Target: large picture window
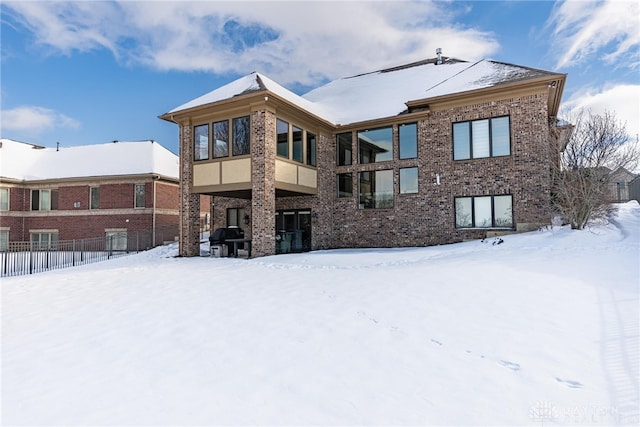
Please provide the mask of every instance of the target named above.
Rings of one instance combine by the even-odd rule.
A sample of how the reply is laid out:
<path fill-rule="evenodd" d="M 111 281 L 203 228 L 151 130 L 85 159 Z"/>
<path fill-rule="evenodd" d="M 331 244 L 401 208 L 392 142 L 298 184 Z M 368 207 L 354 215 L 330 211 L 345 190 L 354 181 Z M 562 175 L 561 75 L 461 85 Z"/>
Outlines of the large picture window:
<path fill-rule="evenodd" d="M 202 124 L 194 127 L 194 160 L 205 160 L 209 158 L 209 124 Z"/>
<path fill-rule="evenodd" d="M 337 174 L 337 196 L 340 198 L 349 197 L 353 197 L 352 177 L 352 173 Z"/>
<path fill-rule="evenodd" d="M 337 166 L 352 165 L 352 152 L 353 148 L 352 139 L 352 132 L 342 133 L 336 136 L 337 142 Z"/>
<path fill-rule="evenodd" d="M 374 163 L 393 160 L 393 149 L 392 128 L 390 127 L 370 130 L 360 131 L 357 133 L 358 139 L 359 163 L 361 164 Z"/>
<path fill-rule="evenodd" d="M 32 231 L 30 234 L 31 246 L 33 250 L 53 250 L 57 249 L 58 237 L 58 230 L 52 231 Z"/>
<path fill-rule="evenodd" d="M 358 204 L 360 209 L 381 208 L 393 208 L 394 189 L 393 180 L 393 170 L 383 170 L 379 171 L 364 171 L 358 173 Z"/>
<path fill-rule="evenodd" d="M 456 228 L 513 228 L 512 195 L 498 195 L 495 196 L 455 197 L 455 214 Z"/>
<path fill-rule="evenodd" d="M 234 156 L 250 154 L 250 116 L 245 116 L 243 117 L 235 118 L 232 120 L 233 138 L 233 147 L 232 151 Z"/>
<path fill-rule="evenodd" d="M 403 124 L 399 126 L 399 159 L 405 159 L 416 158 L 418 155 L 417 132 L 417 126 L 414 122 L 410 124 Z"/>
<path fill-rule="evenodd" d="M 303 155 L 303 130 L 295 125 L 292 125 L 292 160 L 302 163 L 304 158 Z"/>
<path fill-rule="evenodd" d="M 504 156 L 510 155 L 511 153 L 509 116 L 495 118 L 455 123 L 453 125 L 453 156 L 454 160 L 460 160 Z"/>
<path fill-rule="evenodd" d="M 229 157 L 229 122 L 225 120 L 226 121 L 214 122 L 213 125 L 213 157 L 216 158 Z"/>

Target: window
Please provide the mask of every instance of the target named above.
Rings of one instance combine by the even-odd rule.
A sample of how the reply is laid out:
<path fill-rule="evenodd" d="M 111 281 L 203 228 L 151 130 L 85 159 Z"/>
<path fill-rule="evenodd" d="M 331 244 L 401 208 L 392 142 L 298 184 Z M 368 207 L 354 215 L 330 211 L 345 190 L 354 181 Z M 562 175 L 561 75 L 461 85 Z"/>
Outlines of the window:
<path fill-rule="evenodd" d="M 232 151 L 234 156 L 250 154 L 250 119 L 248 115 L 243 117 L 235 118 L 232 120 L 233 138 L 233 144 Z"/>
<path fill-rule="evenodd" d="M 209 127 L 208 123 L 203 125 L 199 125 L 194 127 L 194 160 L 205 160 L 209 158 Z"/>
<path fill-rule="evenodd" d="M 146 207 L 145 204 L 145 195 L 146 191 L 145 184 L 136 184 L 135 187 L 135 203 L 134 207 L 137 208 L 142 208 Z"/>
<path fill-rule="evenodd" d="M 41 190 L 31 190 L 31 209 L 34 211 L 41 211 L 58 210 L 58 190 Z"/>
<path fill-rule="evenodd" d="M 393 208 L 393 170 L 382 170 L 380 171 L 366 171 L 358 173 L 358 198 L 359 208 L 363 209 L 376 208 Z"/>
<path fill-rule="evenodd" d="M 9 229 L 0 229 L 0 251 L 7 251 L 9 247 Z"/>
<path fill-rule="evenodd" d="M 307 132 L 307 164 L 310 166 L 317 166 L 316 149 L 317 142 L 316 135 L 311 133 Z"/>
<path fill-rule="evenodd" d="M 399 126 L 399 159 L 405 159 L 416 158 L 418 149 L 417 140 L 417 125 L 414 123 L 410 124 L 403 124 Z"/>
<path fill-rule="evenodd" d="M 227 227 L 242 227 L 242 224 L 244 224 L 245 208 L 228 208 L 227 211 Z"/>
<path fill-rule="evenodd" d="M 302 163 L 304 158 L 303 155 L 303 133 L 302 129 L 292 124 L 292 160 Z"/>
<path fill-rule="evenodd" d="M 472 121 L 455 123 L 453 125 L 453 140 L 454 160 L 459 160 L 503 156 L 510 155 L 510 131 L 509 116 Z"/>
<path fill-rule="evenodd" d="M 337 174 L 337 195 L 339 198 L 346 197 L 353 197 L 352 177 L 352 173 Z"/>
<path fill-rule="evenodd" d="M 336 136 L 337 140 L 337 166 L 352 165 L 352 132 L 342 133 Z"/>
<path fill-rule="evenodd" d="M 213 158 L 229 157 L 229 125 L 228 121 L 222 121 L 218 122 L 213 122 Z"/>
<path fill-rule="evenodd" d="M 277 119 L 276 125 L 277 141 L 277 155 L 289 159 L 289 124 L 281 119 Z"/>
<path fill-rule="evenodd" d="M 402 168 L 399 170 L 400 188 L 400 193 L 405 194 L 418 193 L 418 167 L 413 167 L 411 168 Z"/>
<path fill-rule="evenodd" d="M 9 188 L 0 188 L 0 211 L 8 211 L 9 209 Z"/>
<path fill-rule="evenodd" d="M 100 207 L 100 191 L 99 187 L 91 187 L 90 190 L 90 209 L 99 209 Z"/>
<path fill-rule="evenodd" d="M 52 250 L 57 248 L 58 236 L 58 230 L 52 231 L 31 231 L 31 245 L 32 249 L 37 250 Z"/>
<path fill-rule="evenodd" d="M 126 229 L 105 229 L 106 246 L 107 250 L 116 251 L 126 251 L 128 248 L 128 235 Z"/>
<path fill-rule="evenodd" d="M 455 198 L 455 212 L 456 228 L 513 228 L 512 201 L 512 195 L 500 195 L 493 196 L 459 197 Z"/>
<path fill-rule="evenodd" d="M 359 163 L 363 164 L 380 162 L 393 160 L 393 151 L 392 128 L 389 127 L 371 130 L 361 131 L 357 133 L 358 139 Z"/>

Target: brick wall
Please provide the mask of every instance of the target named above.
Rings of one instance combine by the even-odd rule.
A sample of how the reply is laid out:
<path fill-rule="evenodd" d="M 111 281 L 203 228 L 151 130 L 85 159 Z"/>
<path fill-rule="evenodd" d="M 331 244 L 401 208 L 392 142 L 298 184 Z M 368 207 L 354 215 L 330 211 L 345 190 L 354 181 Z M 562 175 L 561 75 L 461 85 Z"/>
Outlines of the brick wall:
<path fill-rule="evenodd" d="M 551 137 L 548 125 L 547 92 L 429 112 L 407 122 L 418 122 L 418 158 L 399 160 L 397 134 L 402 117 L 393 125 L 394 141 L 394 161 L 358 165 L 356 136 L 354 128 L 353 165 L 336 167 L 335 135 L 318 135 L 318 194 L 314 196 L 284 197 L 275 198 L 274 178 L 275 156 L 275 126 L 276 114 L 268 110 L 254 111 L 251 117 L 252 134 L 251 149 L 253 173 L 252 200 L 214 197 L 212 229 L 226 226 L 226 209 L 242 207 L 253 218 L 250 227 L 245 227 L 245 235 L 254 239 L 254 256 L 274 254 L 275 248 L 275 211 L 285 209 L 311 209 L 315 214 L 312 220 L 312 249 L 360 247 L 388 247 L 434 245 L 481 238 L 496 231 L 481 229 L 455 229 L 455 196 L 513 195 L 513 216 L 516 230 L 525 231 L 550 223 L 550 201 L 549 150 Z M 458 161 L 453 161 L 452 123 L 497 117 L 510 115 L 511 152 L 509 156 Z M 357 172 L 393 169 L 394 183 L 394 206 L 390 209 L 358 209 Z M 419 194 L 399 194 L 399 170 L 406 167 L 418 167 Z M 353 198 L 336 198 L 336 174 L 351 172 L 353 177 Z M 183 209 L 191 206 L 190 198 L 183 193 Z M 182 163 L 186 174 L 190 174 L 191 160 Z M 191 151 L 181 152 L 181 158 L 192 159 Z"/>

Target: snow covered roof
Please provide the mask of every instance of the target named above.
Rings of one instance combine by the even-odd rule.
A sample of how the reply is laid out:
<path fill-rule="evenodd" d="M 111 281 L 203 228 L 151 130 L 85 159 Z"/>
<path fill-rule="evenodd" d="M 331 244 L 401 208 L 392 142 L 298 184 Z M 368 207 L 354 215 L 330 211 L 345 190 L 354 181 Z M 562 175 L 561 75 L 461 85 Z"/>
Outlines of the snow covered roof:
<path fill-rule="evenodd" d="M 257 72 L 253 72 L 230 83 L 192 100 L 171 110 L 167 114 L 173 113 L 221 101 L 230 99 L 234 97 L 259 91 L 268 91 L 275 94 L 292 103 L 322 118 L 326 118 L 329 113 L 322 108 L 322 106 L 309 101 L 278 84 L 266 76 Z"/>
<path fill-rule="evenodd" d="M 232 82 L 172 110 L 168 114 L 225 100 L 241 95 L 259 91 L 269 91 L 276 94 L 298 106 L 332 123 L 342 125 L 397 115 L 407 111 L 407 102 L 450 95 L 509 83 L 546 77 L 562 76 L 556 73 L 485 59 L 473 63 L 447 57 L 441 64 L 436 64 L 436 59 L 429 59 L 401 66 L 334 80 L 301 96 L 297 95 L 261 74 L 253 73 Z"/>
<path fill-rule="evenodd" d="M 178 156 L 154 141 L 119 142 L 91 145 L 54 148 L 48 148 L 2 138 L 0 148 L 0 177 L 25 181 L 38 180 L 126 175 L 156 174 L 177 180 L 179 175 L 179 161 Z"/>

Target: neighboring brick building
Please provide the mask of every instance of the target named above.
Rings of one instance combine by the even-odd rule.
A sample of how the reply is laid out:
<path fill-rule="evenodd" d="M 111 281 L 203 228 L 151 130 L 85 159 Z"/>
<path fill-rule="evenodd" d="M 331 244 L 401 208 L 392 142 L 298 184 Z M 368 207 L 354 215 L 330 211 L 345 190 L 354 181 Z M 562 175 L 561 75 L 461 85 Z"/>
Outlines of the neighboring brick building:
<path fill-rule="evenodd" d="M 149 245 L 161 244 L 165 240 L 173 240 L 178 236 L 179 210 L 178 157 L 154 141 L 124 142 L 61 148 L 48 148 L 1 138 L 0 143 L 0 249 L 6 248 L 9 242 L 28 241 L 45 245 L 61 240 L 71 240 L 98 237 L 118 233 L 144 232 Z M 209 213 L 210 197 L 202 195 L 203 217 Z"/>
<path fill-rule="evenodd" d="M 286 252 L 333 248 L 420 246 L 456 242 L 504 233 L 531 230 L 550 222 L 550 161 L 557 161 L 556 118 L 566 75 L 488 60 L 473 63 L 442 57 L 334 81 L 299 97 L 261 74 L 252 73 L 163 114 L 160 118 L 180 125 L 181 188 L 182 204 L 180 254 L 188 257 L 199 254 L 197 230 L 200 194 L 214 195 L 212 228 L 239 224 L 252 239 L 254 257 Z"/>

